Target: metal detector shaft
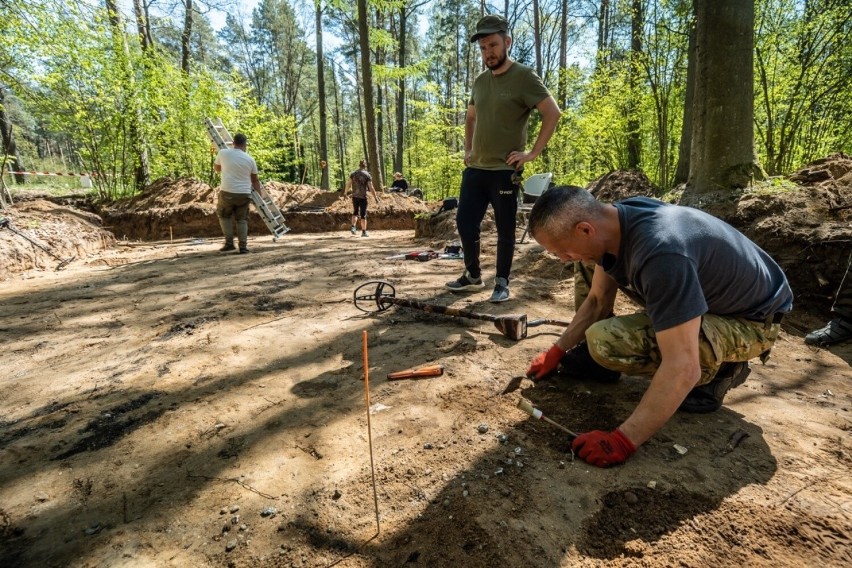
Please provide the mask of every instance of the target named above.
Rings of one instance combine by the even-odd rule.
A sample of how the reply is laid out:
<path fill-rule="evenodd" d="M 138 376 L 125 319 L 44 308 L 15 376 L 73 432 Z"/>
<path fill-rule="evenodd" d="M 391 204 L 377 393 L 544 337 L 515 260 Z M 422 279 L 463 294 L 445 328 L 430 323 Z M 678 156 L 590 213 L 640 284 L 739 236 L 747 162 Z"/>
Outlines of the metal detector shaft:
<path fill-rule="evenodd" d="M 537 319 L 528 321 L 527 326 L 530 327 L 536 327 L 542 325 L 552 325 L 557 326 L 568 327 L 571 322 L 563 320 L 552 319 L 542 318 Z"/>
<path fill-rule="evenodd" d="M 433 313 L 456 317 L 460 317 L 493 322 L 495 326 L 504 336 L 517 341 L 526 337 L 529 325 L 525 314 L 497 316 L 473 312 L 465 310 L 415 301 L 384 296 L 377 299 L 380 304 L 396 305 L 421 310 L 427 313 Z"/>
<path fill-rule="evenodd" d="M 379 301 L 383 304 L 387 303 L 394 305 L 417 309 L 427 313 L 436 313 L 450 316 L 459 317 L 488 321 L 497 321 L 507 316 L 497 316 L 473 312 L 465 310 L 420 302 L 406 299 L 382 297 Z M 515 318 L 521 316 L 511 316 Z"/>
<path fill-rule="evenodd" d="M 514 314 L 498 316 L 480 313 L 406 299 L 396 298 L 394 286 L 385 281 L 372 281 L 359 286 L 354 293 L 354 301 L 356 308 L 367 313 L 383 311 L 394 305 L 421 310 L 427 313 L 441 314 L 454 317 L 462 317 L 493 322 L 496 328 L 505 336 L 516 341 L 527 337 L 527 328 L 546 324 L 567 327 L 571 322 L 549 319 L 539 319 L 528 322 L 526 314 Z M 370 293 L 363 292 L 366 288 Z"/>

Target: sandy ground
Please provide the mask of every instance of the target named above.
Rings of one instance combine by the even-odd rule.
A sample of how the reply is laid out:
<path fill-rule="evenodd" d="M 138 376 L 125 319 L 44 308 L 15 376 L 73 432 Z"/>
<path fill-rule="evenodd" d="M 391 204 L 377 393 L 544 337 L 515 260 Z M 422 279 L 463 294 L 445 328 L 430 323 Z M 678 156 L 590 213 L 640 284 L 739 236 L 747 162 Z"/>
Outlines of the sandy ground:
<path fill-rule="evenodd" d="M 490 322 L 432 315 L 396 306 L 379 314 L 365 315 L 353 306 L 353 289 L 370 279 L 391 281 L 398 296 L 484 312 L 571 319 L 572 277 L 532 243 L 519 246 L 512 284 L 513 302 L 488 304 L 489 289 L 466 297 L 448 294 L 442 285 L 462 272 L 458 260 L 385 260 L 389 255 L 425 248 L 409 231 L 373 230 L 369 239 L 344 232 L 251 237 L 252 255 L 219 254 L 217 238 L 117 245 L 77 260 L 60 272 L 34 269 L 6 278 L 0 292 L 0 564 L 5 567 L 162 566 L 465 566 L 695 566 L 837 567 L 852 565 L 852 388 L 852 344 L 824 350 L 803 345 L 803 333 L 824 323 L 825 313 L 794 311 L 765 367 L 757 363 L 747 383 L 729 393 L 724 409 L 709 415 L 678 414 L 624 466 L 602 471 L 573 458 L 563 432 L 516 409 L 522 396 L 571 431 L 613 428 L 630 413 L 647 385 L 642 378 L 624 377 L 614 386 L 557 378 L 501 395 L 508 381 L 523 374 L 531 357 L 550 346 L 560 328 L 541 326 L 517 343 L 501 335 Z M 431 362 L 445 365 L 443 377 L 388 382 L 386 373 Z M 371 414 L 366 410 L 362 341 L 367 331 Z M 484 245 L 483 264 L 489 277 L 494 265 L 493 234 Z M 619 313 L 634 309 L 620 302 Z"/>

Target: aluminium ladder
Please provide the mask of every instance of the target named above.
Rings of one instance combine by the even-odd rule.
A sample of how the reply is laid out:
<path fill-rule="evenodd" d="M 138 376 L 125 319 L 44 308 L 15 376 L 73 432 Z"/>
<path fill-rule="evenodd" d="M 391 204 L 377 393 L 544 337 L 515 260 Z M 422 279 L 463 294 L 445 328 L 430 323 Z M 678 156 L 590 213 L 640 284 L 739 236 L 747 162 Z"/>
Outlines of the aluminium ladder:
<path fill-rule="evenodd" d="M 291 230 L 284 223 L 283 214 L 262 185 L 260 191 L 252 191 L 250 196 L 261 217 L 273 236 L 273 242 Z M 208 135 L 217 148 L 221 150 L 233 147 L 233 139 L 219 118 L 214 121 L 209 118 L 205 118 L 205 123 Z"/>

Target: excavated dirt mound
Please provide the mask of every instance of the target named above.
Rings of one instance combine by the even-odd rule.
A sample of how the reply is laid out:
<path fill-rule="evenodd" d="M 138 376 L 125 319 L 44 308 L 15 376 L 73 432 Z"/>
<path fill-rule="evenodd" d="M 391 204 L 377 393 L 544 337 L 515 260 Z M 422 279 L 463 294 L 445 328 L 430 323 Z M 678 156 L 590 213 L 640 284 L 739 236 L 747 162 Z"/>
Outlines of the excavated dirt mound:
<path fill-rule="evenodd" d="M 788 182 L 779 187 L 778 182 L 769 181 L 757 185 L 743 193 L 736 205 L 734 213 L 723 218 L 747 235 L 777 260 L 787 274 L 796 295 L 796 301 L 821 310 L 827 310 L 845 273 L 852 248 L 852 159 L 842 154 L 836 154 L 810 164 L 787 178 Z"/>
<path fill-rule="evenodd" d="M 0 229 L 0 279 L 5 279 L 15 273 L 32 269 L 53 270 L 77 259 L 111 247 L 116 243 L 112 233 L 103 229 L 101 219 L 96 215 L 82 210 L 53 203 L 41 197 L 17 199 L 7 210 L 0 211 L 0 219 L 5 218 L 9 221 L 8 227 Z"/>
<path fill-rule="evenodd" d="M 706 205 L 705 209 L 737 227 L 778 260 L 787 273 L 799 303 L 826 314 L 844 273 L 852 246 L 852 158 L 837 153 L 807 165 L 784 180 L 773 180 L 756 185 L 734 199 Z M 36 195 L 15 205 L 7 214 L 14 226 L 31 232 L 61 257 L 82 256 L 111 245 L 116 240 L 106 229 L 122 240 L 163 240 L 192 237 L 219 238 L 220 230 L 216 219 L 213 188 L 197 180 L 164 178 L 147 187 L 140 195 L 101 210 L 104 226 L 96 215 L 63 205 L 65 200 Z M 379 205 L 371 200 L 368 217 L 370 230 L 414 229 L 414 236 L 428 248 L 441 251 L 446 245 L 458 242 L 454 210 L 437 213 L 441 202 L 428 203 L 399 194 L 383 194 Z M 322 191 L 312 186 L 269 182 L 265 186 L 285 213 L 286 224 L 296 233 L 333 232 L 347 229 L 351 223 L 350 199 L 341 199 L 339 193 Z M 5 274 L 55 266 L 59 261 L 7 230 L 0 230 L 1 265 Z M 613 171 L 589 184 L 589 189 L 601 200 L 612 201 L 631 196 L 659 194 L 642 172 Z M 255 236 L 268 235 L 268 230 L 252 207 L 249 232 Z M 493 218 L 490 209 L 482 226 L 483 238 L 495 236 Z"/>
<path fill-rule="evenodd" d="M 835 154 L 807 165 L 787 178 L 790 183 L 779 186 L 777 181 L 759 184 L 740 195 L 739 201 L 707 202 L 705 209 L 733 224 L 775 257 L 787 272 L 800 301 L 815 305 L 817 309 L 826 309 L 844 273 L 852 239 L 849 222 L 852 200 L 852 159 L 842 154 Z M 139 195 L 102 210 L 105 226 L 122 239 L 155 240 L 191 237 L 217 238 L 220 230 L 215 215 L 215 191 L 208 185 L 193 179 L 164 178 L 152 184 Z M 380 204 L 370 201 L 368 217 L 370 230 L 414 229 L 416 237 L 435 250 L 458 241 L 454 210 L 434 214 L 441 202 L 430 203 L 398 194 L 382 194 Z M 322 191 L 312 186 L 269 182 L 265 186 L 285 214 L 285 223 L 296 233 L 343 231 L 352 223 L 350 199 L 341 199 L 339 193 Z M 587 187 L 598 199 L 611 202 L 633 196 L 659 196 L 661 191 L 641 172 L 616 170 L 593 181 Z M 269 233 L 253 207 L 250 216 L 250 234 L 261 236 Z M 495 232 L 490 210 L 483 225 L 483 236 Z"/>
<path fill-rule="evenodd" d="M 703 209 L 735 226 L 775 258 L 786 272 L 796 295 L 796 303 L 826 314 L 846 270 L 852 249 L 852 160 L 844 154 L 834 154 L 807 165 L 785 179 L 776 179 L 759 183 L 735 196 L 726 195 L 720 201 L 714 197 L 697 203 Z M 607 202 L 634 196 L 659 196 L 659 191 L 640 171 L 612 171 L 586 186 L 597 198 Z"/>
<path fill-rule="evenodd" d="M 221 233 L 215 211 L 215 190 L 208 185 L 192 178 L 163 178 L 146 187 L 138 196 L 109 205 L 100 212 L 107 226 L 124 240 L 162 240 L 174 238 L 219 237 Z M 348 228 L 351 223 L 352 207 L 350 198 L 341 199 L 341 193 L 324 191 L 312 186 L 269 182 L 263 185 L 284 214 L 285 223 L 294 233 L 335 231 Z M 368 220 L 370 229 L 410 229 L 414 227 L 414 216 L 427 210 L 423 201 L 398 194 L 382 194 L 379 204 L 371 199 L 368 208 Z M 269 235 L 268 229 L 253 206 L 249 214 L 249 235 Z"/>
<path fill-rule="evenodd" d="M 643 172 L 629 170 L 614 170 L 589 183 L 586 187 L 598 200 L 610 203 L 616 201 L 630 197 L 641 196 L 655 197 L 661 195 L 660 189 L 653 184 Z"/>

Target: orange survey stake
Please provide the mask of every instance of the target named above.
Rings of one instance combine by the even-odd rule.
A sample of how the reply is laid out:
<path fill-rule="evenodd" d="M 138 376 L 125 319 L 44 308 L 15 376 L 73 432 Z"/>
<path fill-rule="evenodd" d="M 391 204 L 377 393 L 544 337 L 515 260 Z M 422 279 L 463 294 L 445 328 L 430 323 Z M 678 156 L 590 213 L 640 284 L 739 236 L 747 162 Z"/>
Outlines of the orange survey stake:
<path fill-rule="evenodd" d="M 444 372 L 444 365 L 439 364 L 411 368 L 396 372 L 389 373 L 386 378 L 389 380 L 396 380 L 403 379 L 442 376 Z"/>

